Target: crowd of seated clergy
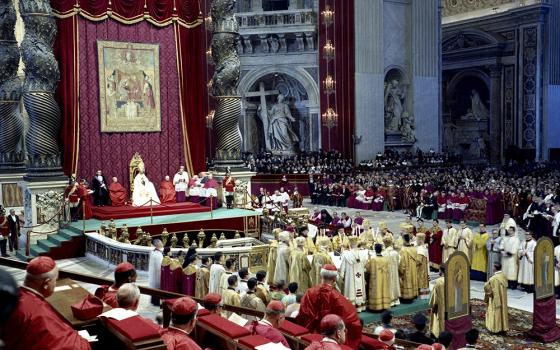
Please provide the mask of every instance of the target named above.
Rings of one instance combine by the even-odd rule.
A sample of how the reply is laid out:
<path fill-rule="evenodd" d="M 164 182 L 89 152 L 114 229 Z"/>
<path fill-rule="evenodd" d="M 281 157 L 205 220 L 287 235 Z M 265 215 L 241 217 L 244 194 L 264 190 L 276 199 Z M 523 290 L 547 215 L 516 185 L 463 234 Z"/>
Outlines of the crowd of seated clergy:
<path fill-rule="evenodd" d="M 248 155 L 246 162 L 250 168 L 260 174 L 311 174 L 334 173 L 338 174 L 351 173 L 354 167 L 351 159 L 344 158 L 340 152 L 334 151 L 328 152 L 324 151 L 316 152 L 302 152 L 296 155 L 288 156 L 280 156 L 267 152 L 254 155 Z"/>
<path fill-rule="evenodd" d="M 556 164 L 541 164 L 533 163 L 518 167 L 499 168 L 489 167 L 473 167 L 455 166 L 447 168 L 424 168 L 420 167 L 390 171 L 386 170 L 371 172 L 355 172 L 349 175 L 330 173 L 309 176 L 308 189 L 311 204 L 325 206 L 334 206 L 376 211 L 388 211 L 403 210 L 410 215 L 427 219 L 453 220 L 457 222 L 463 218 L 470 212 L 469 220 L 491 225 L 498 223 L 506 212 L 514 218 L 536 232 L 546 231 L 548 235 L 556 236 L 559 226 L 558 205 L 560 205 L 560 170 Z M 304 199 L 298 188 L 290 183 L 288 177 L 284 175 L 278 185 L 278 190 L 273 192 L 262 188 L 254 196 L 254 207 L 266 208 L 271 212 L 282 210 L 287 211 L 289 207 L 298 208 L 302 206 Z"/>
<path fill-rule="evenodd" d="M 374 159 L 360 162 L 358 167 L 362 170 L 385 169 L 429 165 L 447 166 L 461 163 L 462 161 L 461 156 L 447 153 L 437 153 L 432 149 L 423 152 L 423 151 L 419 149 L 415 152 L 408 151 L 404 152 L 399 152 L 391 150 L 387 150 L 383 153 L 378 153 Z"/>

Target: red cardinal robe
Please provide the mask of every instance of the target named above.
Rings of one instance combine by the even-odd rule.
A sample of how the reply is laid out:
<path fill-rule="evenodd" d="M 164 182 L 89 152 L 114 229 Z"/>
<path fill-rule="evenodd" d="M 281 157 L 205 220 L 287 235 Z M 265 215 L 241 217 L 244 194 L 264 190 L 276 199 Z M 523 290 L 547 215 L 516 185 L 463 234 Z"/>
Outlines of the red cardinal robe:
<path fill-rule="evenodd" d="M 81 214 L 83 219 L 86 220 L 91 219 L 93 215 L 91 206 L 90 195 L 86 186 L 82 184 L 80 184 L 78 188 L 78 196 L 80 199 L 83 206 L 80 210 L 80 214 Z"/>
<path fill-rule="evenodd" d="M 17 306 L 6 322 L 0 325 L 0 333 L 6 345 L 6 349 L 16 349 L 39 350 L 45 349 L 72 350 L 91 349 L 89 343 L 83 338 L 68 324 L 62 319 L 58 315 L 49 303 L 45 300 L 43 296 L 32 290 L 25 287 L 20 287 L 20 298 Z"/>
<path fill-rule="evenodd" d="M 308 289 L 301 301 L 299 314 L 296 318 L 296 322 L 310 330 L 311 332 L 320 333 L 320 322 L 323 317 L 328 314 L 335 314 L 339 316 L 344 320 L 347 330 L 346 345 L 354 349 L 358 349 L 362 333 L 362 327 L 355 306 L 350 303 L 342 294 L 334 289 L 331 285 L 325 284 Z"/>
<path fill-rule="evenodd" d="M 112 182 L 109 186 L 109 194 L 112 206 L 123 206 L 126 204 L 127 198 L 127 192 L 125 188 L 118 182 Z"/>
<path fill-rule="evenodd" d="M 176 196 L 175 187 L 171 181 L 167 181 L 165 180 L 160 183 L 160 188 L 159 190 L 160 194 L 160 198 L 161 204 L 177 203 L 176 202 Z"/>
<path fill-rule="evenodd" d="M 201 348 L 197 345 L 195 341 L 191 339 L 187 333 L 183 331 L 172 326 L 171 326 L 166 329 L 163 329 L 160 333 L 162 338 L 168 349 L 181 350 L 201 350 Z"/>

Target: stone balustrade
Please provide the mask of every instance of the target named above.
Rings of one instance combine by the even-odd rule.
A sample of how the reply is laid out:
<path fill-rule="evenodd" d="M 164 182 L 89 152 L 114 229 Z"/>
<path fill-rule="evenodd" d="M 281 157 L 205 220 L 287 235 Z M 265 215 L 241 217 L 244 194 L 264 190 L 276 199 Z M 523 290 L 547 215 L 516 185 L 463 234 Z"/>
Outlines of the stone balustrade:
<path fill-rule="evenodd" d="M 316 14 L 314 10 L 310 9 L 300 9 L 296 10 L 292 10 L 269 12 L 255 12 L 239 13 L 235 14 L 239 27 L 240 36 L 237 43 L 238 53 L 241 55 L 267 55 L 281 53 L 287 53 L 316 52 L 317 48 L 317 33 Z"/>
<path fill-rule="evenodd" d="M 291 10 L 268 12 L 259 12 L 237 13 L 235 15 L 239 25 L 240 31 L 244 29 L 259 27 L 269 27 L 304 26 L 310 26 L 314 27 L 316 23 L 316 15 L 313 9 L 299 9 L 297 10 Z"/>

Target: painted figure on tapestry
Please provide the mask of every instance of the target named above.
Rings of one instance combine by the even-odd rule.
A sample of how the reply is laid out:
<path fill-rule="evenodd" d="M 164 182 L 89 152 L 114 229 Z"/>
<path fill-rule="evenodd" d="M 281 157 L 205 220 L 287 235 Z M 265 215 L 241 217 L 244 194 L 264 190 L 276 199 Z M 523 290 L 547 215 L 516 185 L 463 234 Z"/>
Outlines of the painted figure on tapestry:
<path fill-rule="evenodd" d="M 470 288 L 469 267 L 468 257 L 463 252 L 456 252 L 451 255 L 447 262 L 447 267 L 445 275 L 445 280 L 446 306 L 448 315 L 447 319 L 453 319 L 468 315 L 469 313 Z"/>
<path fill-rule="evenodd" d="M 100 104 L 101 132 L 146 132 L 161 131 L 160 99 L 159 82 L 159 45 L 116 42 L 98 41 Z"/>

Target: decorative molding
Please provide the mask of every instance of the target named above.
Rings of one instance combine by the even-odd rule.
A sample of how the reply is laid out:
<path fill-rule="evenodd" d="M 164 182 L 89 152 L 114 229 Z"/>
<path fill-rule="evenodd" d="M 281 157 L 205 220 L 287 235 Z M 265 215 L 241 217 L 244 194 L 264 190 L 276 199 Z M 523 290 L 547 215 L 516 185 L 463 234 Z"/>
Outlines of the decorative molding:
<path fill-rule="evenodd" d="M 515 136 L 515 125 L 514 121 L 515 111 L 515 65 L 509 65 L 504 67 L 504 89 L 503 87 L 504 94 L 503 99 L 504 103 L 503 114 L 504 122 L 503 145 L 504 149 L 511 145 L 515 144 L 514 134 Z"/>
<path fill-rule="evenodd" d="M 539 54 L 538 49 L 539 26 L 536 26 L 522 28 L 522 58 L 521 87 L 522 91 L 521 110 L 521 121 L 522 125 L 521 146 L 525 148 L 535 149 L 536 145 L 537 107 L 538 109 L 537 92 L 539 83 L 537 79 L 538 59 Z"/>
<path fill-rule="evenodd" d="M 513 3 L 518 0 L 444 0 L 442 4 L 443 8 L 442 12 L 443 16 L 451 16 L 479 10 L 487 9 L 491 9 L 500 5 Z"/>

